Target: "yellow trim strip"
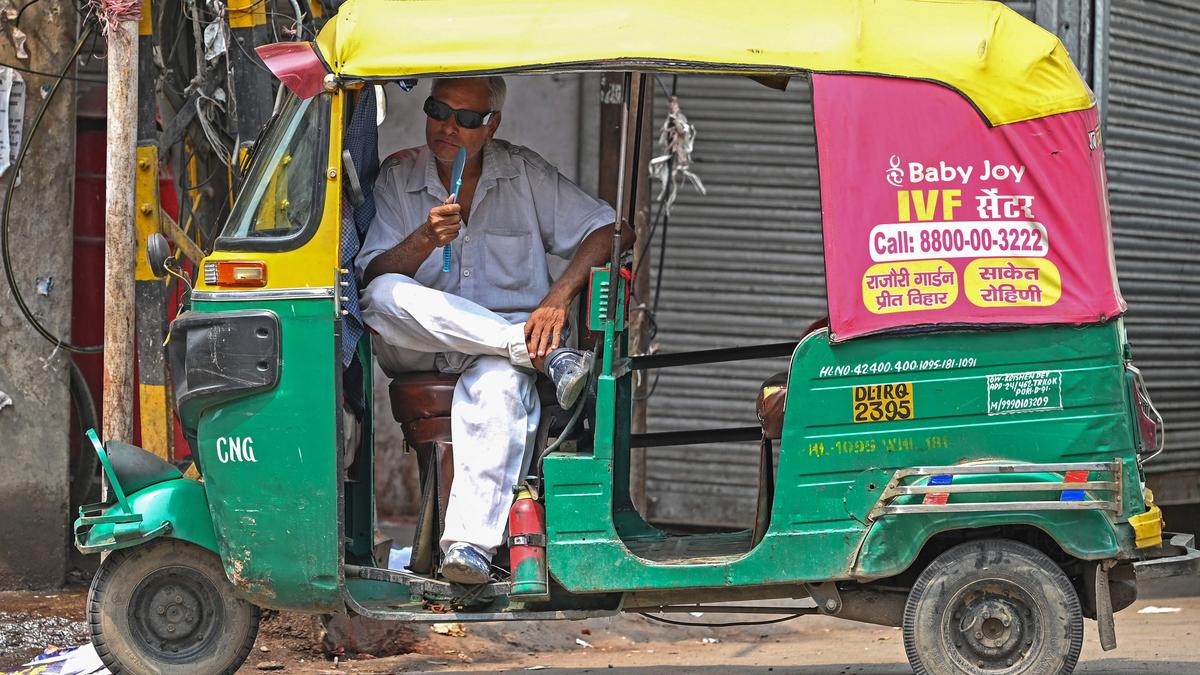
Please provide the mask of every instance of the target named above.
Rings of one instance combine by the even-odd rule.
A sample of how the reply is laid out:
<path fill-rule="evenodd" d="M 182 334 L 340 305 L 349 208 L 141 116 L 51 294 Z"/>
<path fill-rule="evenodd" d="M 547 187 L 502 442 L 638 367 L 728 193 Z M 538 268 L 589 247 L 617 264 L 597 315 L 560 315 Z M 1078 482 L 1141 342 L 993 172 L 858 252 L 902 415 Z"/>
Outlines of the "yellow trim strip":
<path fill-rule="evenodd" d="M 329 136 L 327 162 L 323 170 L 323 183 L 325 194 L 318 229 L 306 243 L 293 250 L 274 252 L 257 252 L 216 250 L 205 259 L 205 263 L 226 260 L 256 260 L 264 262 L 268 268 L 267 285 L 256 292 L 308 288 L 336 288 L 340 251 L 341 158 L 342 136 L 339 132 Z M 331 93 L 330 120 L 342 120 L 345 95 L 343 91 Z M 206 284 L 201 273 L 195 288 L 197 293 L 233 293 L 247 289 L 226 289 Z"/>
<path fill-rule="evenodd" d="M 227 14 L 230 28 L 235 29 L 251 28 L 266 24 L 266 0 L 229 0 L 227 7 Z"/>
<path fill-rule="evenodd" d="M 172 461 L 171 450 L 173 435 L 173 415 L 169 404 L 165 385 L 139 384 L 140 434 L 142 447 L 165 461 Z"/>
<path fill-rule="evenodd" d="M 144 37 L 153 35 L 153 0 L 141 0 L 140 14 L 138 30 L 140 36 Z"/>
<path fill-rule="evenodd" d="M 136 153 L 137 170 L 135 186 L 135 201 L 137 205 L 135 216 L 136 239 L 135 260 L 135 280 L 143 281 L 156 279 L 148 263 L 146 248 L 146 243 L 150 235 L 161 231 L 159 216 L 161 209 L 159 201 L 158 166 L 158 154 L 156 145 L 138 146 Z"/>

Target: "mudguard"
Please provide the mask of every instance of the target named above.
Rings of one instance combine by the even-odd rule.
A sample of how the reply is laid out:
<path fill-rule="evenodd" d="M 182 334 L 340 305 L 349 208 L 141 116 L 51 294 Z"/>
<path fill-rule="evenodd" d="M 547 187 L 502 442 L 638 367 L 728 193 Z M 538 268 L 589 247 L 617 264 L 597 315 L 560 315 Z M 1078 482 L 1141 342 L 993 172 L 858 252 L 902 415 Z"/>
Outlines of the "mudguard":
<path fill-rule="evenodd" d="M 183 477 L 175 467 L 144 450 L 124 443 L 110 442 L 107 448 L 101 444 L 94 431 L 88 430 L 88 435 L 98 455 L 108 480 L 112 501 L 82 506 L 74 526 L 76 548 L 85 554 L 131 547 L 162 536 L 177 538 L 217 552 L 216 538 L 203 485 L 197 481 Z"/>

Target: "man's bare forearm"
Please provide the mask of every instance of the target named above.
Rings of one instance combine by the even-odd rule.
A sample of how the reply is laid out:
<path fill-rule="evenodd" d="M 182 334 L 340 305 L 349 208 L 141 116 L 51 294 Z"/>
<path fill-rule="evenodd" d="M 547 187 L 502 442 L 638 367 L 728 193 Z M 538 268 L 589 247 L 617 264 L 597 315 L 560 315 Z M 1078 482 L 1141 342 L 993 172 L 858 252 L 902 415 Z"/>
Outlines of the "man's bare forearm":
<path fill-rule="evenodd" d="M 396 273 L 411 277 L 415 276 L 417 270 L 433 251 L 436 247 L 433 241 L 423 234 L 423 229 L 418 229 L 397 245 L 373 258 L 364 272 L 363 279 L 364 285 L 368 284 L 377 276 L 387 273 Z"/>
<path fill-rule="evenodd" d="M 547 295 L 547 299 L 557 300 L 564 303 L 569 303 L 571 299 L 581 291 L 587 282 L 590 269 L 605 264 L 611 255 L 611 244 L 614 225 L 610 225 L 591 232 L 580 245 L 566 270 L 551 287 Z M 622 225 L 621 238 L 622 251 L 632 247 L 634 237 L 632 229 Z"/>

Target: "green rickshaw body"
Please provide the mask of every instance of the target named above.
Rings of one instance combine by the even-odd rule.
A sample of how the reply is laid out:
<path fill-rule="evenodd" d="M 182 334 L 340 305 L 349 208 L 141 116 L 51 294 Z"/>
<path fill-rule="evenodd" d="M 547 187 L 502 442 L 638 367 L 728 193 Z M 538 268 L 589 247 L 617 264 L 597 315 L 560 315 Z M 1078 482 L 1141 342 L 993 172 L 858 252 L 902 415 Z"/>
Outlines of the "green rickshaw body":
<path fill-rule="evenodd" d="M 1128 557 L 1133 554 L 1133 531 L 1126 518 L 1144 512 L 1125 359 L 1127 348 L 1120 320 L 1096 326 L 1027 328 L 869 337 L 832 345 L 824 328 L 807 336 L 796 349 L 791 362 L 778 473 L 769 527 L 762 542 L 742 555 L 725 555 L 723 560 L 654 562 L 638 558 L 627 544 L 649 535 L 620 497 L 620 459 L 605 458 L 599 447 L 592 458 L 556 452 L 545 463 L 551 573 L 566 589 L 577 592 L 785 584 L 840 579 L 870 580 L 896 575 L 911 565 L 928 539 L 940 532 L 998 526 L 1028 526 L 1044 531 L 1071 557 L 1086 560 Z M 953 495 L 948 504 L 1006 502 L 990 512 L 936 512 L 872 516 L 897 471 L 922 466 L 1121 463 L 1116 510 L 1043 510 L 1045 503 L 1064 504 L 1062 488 L 1012 494 L 983 492 Z M 954 477 L 957 484 L 1062 483 L 1062 475 L 1043 471 Z M 892 410 L 893 421 L 869 421 L 873 411 L 861 400 L 886 388 L 901 392 L 910 410 Z M 629 374 L 601 383 L 599 401 L 611 395 L 618 409 L 628 409 Z M 1112 473 L 1095 472 L 1088 479 L 1114 481 Z M 618 423 L 616 457 L 625 454 Z M 920 503 L 920 497 L 904 496 L 896 504 Z"/>
<path fill-rule="evenodd" d="M 338 354 L 340 306 L 337 294 L 338 222 L 341 205 L 340 180 L 327 167 L 339 167 L 341 134 L 331 132 L 331 120 L 341 119 L 342 95 L 327 94 L 305 101 L 290 98 L 256 151 L 256 159 L 217 248 L 228 250 L 209 257 L 191 299 L 190 310 L 172 322 L 169 352 L 177 409 L 203 478 L 217 546 L 227 577 L 244 597 L 260 607 L 323 612 L 343 611 L 341 568 L 345 555 L 344 468 L 341 464 L 341 362 Z M 238 265 L 249 258 L 262 266 L 264 278 L 257 287 L 229 290 L 214 284 L 218 264 Z"/>
<path fill-rule="evenodd" d="M 833 557 L 854 561 L 843 573 L 862 580 L 890 576 L 905 570 L 929 538 L 942 531 L 1004 525 L 1031 525 L 1047 532 L 1071 557 L 1092 560 L 1132 554 L 1132 531 L 1125 518 L 1145 511 L 1137 462 L 1130 393 L 1125 370 L 1126 345 L 1120 320 L 1089 327 L 1053 327 L 871 338 L 831 345 L 824 330 L 803 341 L 792 362 L 784 425 L 778 495 L 773 516 L 795 524 L 797 533 L 839 533 L 852 548 L 838 545 Z M 996 512 L 905 513 L 871 519 L 870 515 L 896 471 L 910 467 L 970 464 L 1026 464 L 1103 463 L 1121 460 L 1119 513 L 1098 510 L 1058 511 L 1007 508 Z M 871 422 L 860 396 L 887 384 L 909 389 L 912 418 Z M 948 503 L 1062 501 L 1063 490 L 1043 492 L 955 494 Z M 955 476 L 954 483 L 1057 482 L 1062 478 L 1048 473 Z M 909 496 L 898 503 L 920 503 L 920 496 Z M 814 514 L 812 504 L 825 504 Z"/>
<path fill-rule="evenodd" d="M 337 611 L 342 607 L 339 577 L 342 552 L 340 537 L 340 469 L 338 461 L 336 363 L 333 334 L 333 302 L 332 298 L 245 302 L 194 302 L 193 314 L 220 316 L 241 310 L 267 310 L 278 316 L 280 340 L 278 383 L 272 388 L 206 407 L 196 420 L 197 438 L 193 448 L 198 454 L 220 556 L 230 579 L 255 605 L 268 608 Z"/>

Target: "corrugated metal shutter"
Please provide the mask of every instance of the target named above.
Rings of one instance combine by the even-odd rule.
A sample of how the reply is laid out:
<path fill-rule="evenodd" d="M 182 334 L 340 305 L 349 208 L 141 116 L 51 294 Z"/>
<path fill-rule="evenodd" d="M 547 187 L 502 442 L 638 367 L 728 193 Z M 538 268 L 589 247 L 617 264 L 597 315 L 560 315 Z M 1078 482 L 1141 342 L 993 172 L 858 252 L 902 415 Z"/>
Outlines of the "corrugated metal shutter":
<path fill-rule="evenodd" d="M 1200 31 L 1200 20 L 1194 0 L 1117 0 L 1111 3 L 1108 50 L 1105 144 L 1117 266 L 1122 291 L 1130 305 L 1126 324 L 1137 364 L 1143 369 L 1151 393 L 1167 424 L 1167 451 L 1145 467 L 1150 474 L 1200 469 L 1200 257 L 1200 172 L 1200 49 L 1196 47 Z"/>
<path fill-rule="evenodd" d="M 698 130 L 692 165 L 709 190 L 705 196 L 683 187 L 667 226 L 668 249 L 656 317 L 660 352 L 673 352 L 796 340 L 811 321 L 827 314 L 815 143 L 809 82 L 795 79 L 787 92 L 774 91 L 743 77 L 679 76 L 676 90 L 683 110 Z M 648 518 L 657 522 L 702 525 L 743 526 L 752 522 L 758 481 L 758 448 L 755 442 L 647 449 L 645 470 Z M 787 368 L 788 358 L 661 369 L 647 405 L 648 430 L 661 431 L 754 425 L 757 390 L 766 377 Z M 656 91 L 656 119 L 660 125 L 667 111 L 661 86 Z M 1034 17 L 1034 0 L 1008 3 L 1027 17 Z M 653 240 L 655 273 L 661 230 Z M 659 79 L 670 88 L 670 76 Z"/>
<path fill-rule="evenodd" d="M 815 146 L 809 82 L 797 79 L 782 93 L 742 77 L 679 76 L 676 90 L 684 112 L 698 130 L 692 166 L 709 191 L 703 197 L 688 187 L 682 188 L 667 225 L 668 244 L 657 315 L 659 349 L 672 352 L 784 341 L 797 338 L 808 323 L 826 313 Z M 757 482 L 758 447 L 754 442 L 648 449 L 645 455 L 649 518 L 657 521 L 694 524 L 739 525 L 752 521 Z M 787 358 L 662 369 L 648 404 L 648 428 L 657 431 L 752 425 L 757 423 L 754 406 L 759 384 L 771 374 L 786 369 Z M 657 119 L 664 119 L 665 106 L 659 95 Z M 661 228 L 654 237 L 656 271 Z"/>

